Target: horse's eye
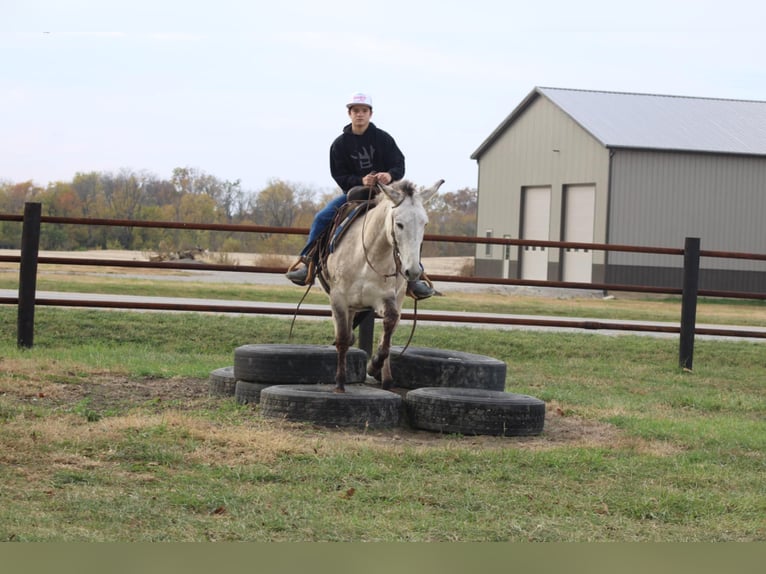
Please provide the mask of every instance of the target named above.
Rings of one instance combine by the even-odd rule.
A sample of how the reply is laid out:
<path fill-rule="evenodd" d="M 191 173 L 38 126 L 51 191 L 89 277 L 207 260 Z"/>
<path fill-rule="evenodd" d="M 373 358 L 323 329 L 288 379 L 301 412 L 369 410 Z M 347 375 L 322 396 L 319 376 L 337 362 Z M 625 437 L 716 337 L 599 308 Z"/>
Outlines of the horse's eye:
<path fill-rule="evenodd" d="M 404 229 L 404 225 L 402 223 L 398 223 L 396 224 L 399 229 Z"/>

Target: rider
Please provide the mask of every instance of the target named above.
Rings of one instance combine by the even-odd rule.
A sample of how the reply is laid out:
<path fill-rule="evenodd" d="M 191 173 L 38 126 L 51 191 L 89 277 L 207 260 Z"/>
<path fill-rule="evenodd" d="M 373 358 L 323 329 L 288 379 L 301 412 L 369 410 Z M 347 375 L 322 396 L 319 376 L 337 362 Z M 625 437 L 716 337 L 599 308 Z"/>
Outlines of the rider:
<path fill-rule="evenodd" d="M 316 239 L 330 224 L 336 212 L 346 201 L 348 191 L 355 186 L 372 186 L 378 183 L 388 185 L 402 178 L 405 172 L 405 159 L 392 136 L 371 123 L 372 109 L 372 98 L 367 94 L 354 92 L 346 106 L 351 123 L 345 126 L 342 134 L 333 141 L 330 150 L 330 161 L 331 175 L 344 193 L 330 201 L 314 218 L 307 243 L 301 253 L 299 261 L 294 264 L 286 274 L 287 278 L 299 285 L 305 285 L 308 279 L 308 255 Z M 426 299 L 437 292 L 424 280 L 408 282 L 408 291 L 416 299 Z"/>

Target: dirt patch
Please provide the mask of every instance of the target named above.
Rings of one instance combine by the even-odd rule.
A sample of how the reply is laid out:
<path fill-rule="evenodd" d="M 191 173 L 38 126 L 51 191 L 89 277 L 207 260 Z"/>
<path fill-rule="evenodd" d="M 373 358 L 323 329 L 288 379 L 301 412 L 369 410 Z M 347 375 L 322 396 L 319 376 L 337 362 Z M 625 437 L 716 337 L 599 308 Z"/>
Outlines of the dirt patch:
<path fill-rule="evenodd" d="M 127 409 L 151 404 L 158 407 L 165 405 L 176 409 L 189 410 L 196 408 L 200 400 L 208 398 L 208 383 L 204 380 L 188 378 L 173 378 L 169 379 L 153 378 L 134 379 L 106 374 L 88 376 L 88 380 L 76 380 L 64 382 L 39 382 L 20 389 L 18 393 L 6 389 L 5 395 L 16 395 L 20 400 L 46 404 L 59 408 L 73 407 L 87 402 L 88 408 L 96 412 L 107 412 Z"/>

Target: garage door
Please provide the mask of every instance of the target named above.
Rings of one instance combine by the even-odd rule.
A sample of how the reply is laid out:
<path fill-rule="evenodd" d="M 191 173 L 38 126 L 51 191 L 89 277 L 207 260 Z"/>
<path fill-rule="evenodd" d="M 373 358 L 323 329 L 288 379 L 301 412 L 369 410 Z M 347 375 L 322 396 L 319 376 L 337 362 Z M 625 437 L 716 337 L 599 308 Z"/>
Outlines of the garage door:
<path fill-rule="evenodd" d="M 569 242 L 577 242 L 592 243 L 594 239 L 595 185 L 579 185 L 565 187 L 564 208 L 564 235 L 563 240 Z M 565 248 L 563 255 L 563 280 L 571 282 L 592 282 L 592 250 L 577 248 Z"/>
<path fill-rule="evenodd" d="M 551 193 L 550 187 L 532 187 L 523 189 L 523 207 L 521 227 L 523 239 L 548 240 L 549 236 Z M 548 280 L 548 251 L 547 247 L 523 246 L 521 250 L 521 278 L 533 280 Z"/>

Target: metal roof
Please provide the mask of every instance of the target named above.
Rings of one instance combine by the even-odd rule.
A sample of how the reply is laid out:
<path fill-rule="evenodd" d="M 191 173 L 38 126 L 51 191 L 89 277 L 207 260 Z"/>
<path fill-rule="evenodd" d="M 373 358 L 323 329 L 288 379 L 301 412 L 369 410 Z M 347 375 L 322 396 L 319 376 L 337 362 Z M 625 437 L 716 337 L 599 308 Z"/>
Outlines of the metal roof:
<path fill-rule="evenodd" d="M 470 157 L 476 159 L 539 97 L 546 97 L 606 147 L 613 147 L 751 155 L 766 155 L 766 102 L 629 93 L 537 87 L 525 99 L 493 132 Z"/>

